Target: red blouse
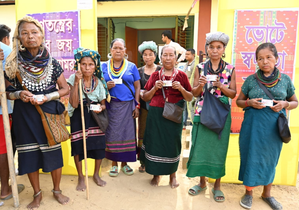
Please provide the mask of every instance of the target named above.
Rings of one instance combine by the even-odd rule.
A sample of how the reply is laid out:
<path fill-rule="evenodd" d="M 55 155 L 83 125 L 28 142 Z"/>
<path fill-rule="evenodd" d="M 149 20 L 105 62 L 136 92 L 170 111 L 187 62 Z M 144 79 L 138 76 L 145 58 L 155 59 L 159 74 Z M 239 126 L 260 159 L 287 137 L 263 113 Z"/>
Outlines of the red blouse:
<path fill-rule="evenodd" d="M 171 87 L 164 87 L 165 97 L 168 98 L 168 102 L 175 103 L 176 103 L 181 100 L 184 99 L 183 96 L 180 91 Z M 176 76 L 173 81 L 179 81 L 183 88 L 184 87 L 189 93 L 192 89 L 187 76 L 183 71 L 178 70 L 178 74 Z M 163 97 L 162 90 L 160 89 L 156 91 L 156 92 L 152 99 L 151 98 L 150 106 L 160 107 L 164 107 L 164 99 Z M 159 78 L 159 71 L 153 73 L 152 74 L 147 82 L 145 86 L 145 89 L 149 91 L 150 90 L 155 86 L 155 82 L 160 79 Z M 168 80 L 170 79 L 170 76 L 165 76 L 165 79 Z"/>

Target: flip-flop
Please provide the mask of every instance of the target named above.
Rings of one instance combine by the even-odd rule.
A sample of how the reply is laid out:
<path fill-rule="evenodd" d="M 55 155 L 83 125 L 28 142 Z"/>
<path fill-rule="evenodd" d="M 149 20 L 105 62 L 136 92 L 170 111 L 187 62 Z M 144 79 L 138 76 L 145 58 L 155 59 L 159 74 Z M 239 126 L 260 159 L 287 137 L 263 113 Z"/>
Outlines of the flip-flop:
<path fill-rule="evenodd" d="M 142 164 L 139 168 L 139 172 L 142 173 L 146 172 L 145 171 L 145 166 Z"/>
<path fill-rule="evenodd" d="M 206 190 L 208 188 L 206 187 L 203 188 L 198 185 L 197 185 L 193 186 L 193 187 L 189 189 L 188 193 L 193 196 L 197 195 L 202 191 Z"/>
<path fill-rule="evenodd" d="M 246 195 L 243 195 L 240 201 L 240 205 L 244 208 L 249 209 L 252 207 L 252 203 L 253 197 L 250 195 L 244 194 Z"/>
<path fill-rule="evenodd" d="M 213 187 L 212 192 L 214 196 L 213 197 L 216 202 L 224 202 L 225 201 L 225 197 L 222 191 L 220 190 L 214 190 L 214 189 Z M 223 197 L 223 199 L 217 199 L 217 197 Z"/>
<path fill-rule="evenodd" d="M 22 192 L 24 190 L 25 186 L 23 184 L 19 184 L 17 185 L 18 193 L 18 194 Z M 8 200 L 12 198 L 13 197 L 12 193 L 6 196 L 7 197 L 0 198 L 2 200 Z"/>
<path fill-rule="evenodd" d="M 120 169 L 125 173 L 125 174 L 129 176 L 134 174 L 134 171 L 127 165 L 126 165 Z"/>
<path fill-rule="evenodd" d="M 110 177 L 114 177 L 118 176 L 119 172 L 118 174 L 118 166 L 112 166 L 110 170 L 109 175 Z"/>
<path fill-rule="evenodd" d="M 283 209 L 282 205 L 277 201 L 276 200 L 274 197 L 269 197 L 267 198 L 261 197 L 263 201 L 264 201 L 274 210 L 279 210 Z"/>

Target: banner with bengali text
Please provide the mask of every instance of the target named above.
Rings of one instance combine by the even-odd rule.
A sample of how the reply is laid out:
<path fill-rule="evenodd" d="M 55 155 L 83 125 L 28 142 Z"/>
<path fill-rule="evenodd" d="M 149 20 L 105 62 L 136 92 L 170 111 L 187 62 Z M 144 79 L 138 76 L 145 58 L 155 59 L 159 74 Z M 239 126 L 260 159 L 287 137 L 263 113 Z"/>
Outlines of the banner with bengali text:
<path fill-rule="evenodd" d="M 257 66 L 255 55 L 255 50 L 261 43 L 270 42 L 276 45 L 279 57 L 277 66 L 280 71 L 290 76 L 293 81 L 295 66 L 295 55 L 297 39 L 298 11 L 292 10 L 236 10 L 235 13 L 232 54 L 232 63 L 235 67 L 236 75 L 237 93 L 240 93 L 242 84 L 248 76 L 255 73 Z M 231 112 L 232 118 L 231 133 L 239 133 L 243 119 L 244 113 L 242 109 L 237 107 L 236 102 L 237 97 L 233 100 Z"/>
<path fill-rule="evenodd" d="M 70 75 L 74 73 L 74 66 L 75 62 L 74 57 L 73 50 L 78 48 L 80 45 L 80 32 L 79 11 L 67 11 L 65 12 L 58 12 L 44 13 L 30 14 L 28 15 L 36 19 L 40 22 L 44 29 L 45 33 L 45 45 L 48 49 L 51 55 L 59 62 L 61 66 L 64 70 L 64 75 L 67 80 Z"/>

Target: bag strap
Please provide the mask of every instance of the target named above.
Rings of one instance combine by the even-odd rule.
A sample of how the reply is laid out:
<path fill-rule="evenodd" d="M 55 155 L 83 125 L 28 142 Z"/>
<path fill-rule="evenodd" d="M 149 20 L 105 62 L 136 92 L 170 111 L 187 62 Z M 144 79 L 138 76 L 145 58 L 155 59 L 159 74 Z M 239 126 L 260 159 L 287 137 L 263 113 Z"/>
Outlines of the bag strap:
<path fill-rule="evenodd" d="M 164 88 L 162 86 L 162 90 L 164 101 L 166 101 L 165 92 L 164 93 Z"/>
<path fill-rule="evenodd" d="M 207 61 L 204 65 L 204 74 L 206 77 L 207 73 L 207 65 L 208 67 Z M 205 87 L 205 91 L 208 91 L 207 84 L 206 82 L 204 89 Z"/>
<path fill-rule="evenodd" d="M 17 78 L 22 86 L 23 89 L 27 91 L 29 91 L 25 85 L 22 85 L 22 80 L 21 76 L 19 72 L 16 73 Z M 45 119 L 44 113 L 42 109 L 41 109 L 39 105 L 34 105 L 41 116 L 42 119 Z"/>
<path fill-rule="evenodd" d="M 254 76 L 257 82 L 260 87 L 266 94 L 271 100 L 275 100 L 273 96 L 269 91 L 258 79 L 255 73 Z"/>
<path fill-rule="evenodd" d="M 132 89 L 131 89 L 126 81 L 122 79 L 122 80 L 124 84 L 130 91 L 133 96 L 134 100 L 135 99 L 135 95 L 133 93 Z"/>

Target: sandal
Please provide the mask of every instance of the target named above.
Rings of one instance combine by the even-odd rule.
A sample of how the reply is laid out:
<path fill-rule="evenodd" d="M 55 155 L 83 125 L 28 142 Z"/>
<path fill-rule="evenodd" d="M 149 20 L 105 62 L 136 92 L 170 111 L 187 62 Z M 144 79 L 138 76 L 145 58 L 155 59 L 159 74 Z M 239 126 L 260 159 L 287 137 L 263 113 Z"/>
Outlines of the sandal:
<path fill-rule="evenodd" d="M 253 197 L 250 195 L 244 194 L 246 195 L 243 195 L 240 201 L 240 205 L 244 208 L 249 209 L 252 207 L 252 201 Z"/>
<path fill-rule="evenodd" d="M 111 177 L 117 177 L 118 175 L 118 166 L 112 166 L 110 170 L 109 175 Z"/>
<path fill-rule="evenodd" d="M 122 167 L 122 169 L 121 169 L 125 174 L 129 176 L 134 174 L 134 172 L 128 165 L 124 165 L 126 166 Z"/>
<path fill-rule="evenodd" d="M 264 201 L 274 210 L 279 210 L 283 209 L 282 205 L 277 201 L 276 200 L 274 197 L 269 197 L 267 198 L 261 197 L 263 201 Z"/>
<path fill-rule="evenodd" d="M 145 171 L 145 167 L 142 163 L 140 167 L 139 166 L 139 171 L 140 173 L 144 173 Z"/>
<path fill-rule="evenodd" d="M 18 184 L 17 186 L 18 194 L 22 192 L 25 188 L 26 187 L 22 184 Z M 1 197 L 0 200 L 8 200 L 12 198 L 13 197 L 12 193 L 10 194 L 5 197 Z"/>
<path fill-rule="evenodd" d="M 193 187 L 189 189 L 188 193 L 193 196 L 197 195 L 202 191 L 206 190 L 208 188 L 206 187 L 203 188 L 198 185 L 197 185 L 193 186 Z"/>
<path fill-rule="evenodd" d="M 220 190 L 214 190 L 214 189 L 213 187 L 212 192 L 214 196 L 213 196 L 215 201 L 218 202 L 224 202 L 225 201 L 225 197 L 222 191 Z M 220 199 L 216 197 L 223 197 L 223 199 Z"/>

